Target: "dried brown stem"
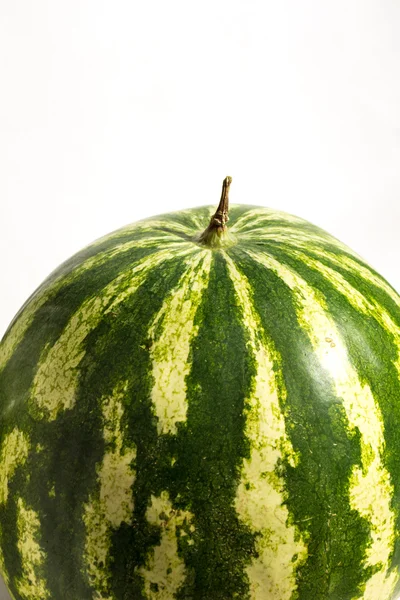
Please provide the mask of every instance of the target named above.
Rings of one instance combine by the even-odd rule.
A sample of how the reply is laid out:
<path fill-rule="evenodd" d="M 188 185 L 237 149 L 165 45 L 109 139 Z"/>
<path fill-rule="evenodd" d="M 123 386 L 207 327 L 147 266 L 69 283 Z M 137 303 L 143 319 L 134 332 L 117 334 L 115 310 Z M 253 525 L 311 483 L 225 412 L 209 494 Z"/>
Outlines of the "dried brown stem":
<path fill-rule="evenodd" d="M 232 179 L 229 175 L 223 181 L 221 197 L 216 213 L 213 215 L 207 228 L 200 237 L 198 241 L 207 243 L 207 240 L 216 233 L 216 234 L 220 235 L 226 231 L 226 224 L 229 218 L 228 214 L 229 208 L 229 192 Z"/>

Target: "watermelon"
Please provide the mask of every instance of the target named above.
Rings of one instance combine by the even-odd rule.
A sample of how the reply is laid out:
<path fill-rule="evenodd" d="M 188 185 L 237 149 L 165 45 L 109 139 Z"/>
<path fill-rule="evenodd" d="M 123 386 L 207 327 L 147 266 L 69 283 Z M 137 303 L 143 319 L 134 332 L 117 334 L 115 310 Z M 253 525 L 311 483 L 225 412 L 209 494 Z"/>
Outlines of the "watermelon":
<path fill-rule="evenodd" d="M 218 211 L 208 206 L 154 217 L 123 228 L 92 243 L 53 272 L 25 303 L 7 330 L 0 347 L 0 570 L 14 600 L 394 600 L 400 593 L 400 298 L 388 283 L 351 250 L 323 230 L 299 218 L 260 206 L 232 205 L 228 211 L 229 178 L 225 178 Z"/>

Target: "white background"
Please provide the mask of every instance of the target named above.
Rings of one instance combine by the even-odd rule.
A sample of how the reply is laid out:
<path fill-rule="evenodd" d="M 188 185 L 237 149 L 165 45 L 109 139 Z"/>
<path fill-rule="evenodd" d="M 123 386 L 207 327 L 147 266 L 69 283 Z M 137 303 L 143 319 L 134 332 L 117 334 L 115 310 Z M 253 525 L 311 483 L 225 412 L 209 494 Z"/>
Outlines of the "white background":
<path fill-rule="evenodd" d="M 0 336 L 25 299 L 58 264 L 102 234 L 145 216 L 218 201 L 222 179 L 229 173 L 233 178 L 231 202 L 254 203 L 289 211 L 322 226 L 361 254 L 396 287 L 400 289 L 398 228 L 400 220 L 400 3 L 395 0 L 278 0 L 205 0 L 196 3 L 185 0 L 151 1 L 103 0 L 0 0 L 0 259 L 1 263 Z"/>
<path fill-rule="evenodd" d="M 360 253 L 399 290 L 400 284 L 398 231 L 400 219 L 400 3 L 395 0 L 240 0 L 164 1 L 107 0 L 0 0 L 0 264 L 1 268 L 0 337 L 24 300 L 59 263 L 99 236 L 142 217 L 201 204 L 218 203 L 222 179 L 229 173 L 233 178 L 231 202 L 266 205 L 291 212 L 322 226 Z"/>

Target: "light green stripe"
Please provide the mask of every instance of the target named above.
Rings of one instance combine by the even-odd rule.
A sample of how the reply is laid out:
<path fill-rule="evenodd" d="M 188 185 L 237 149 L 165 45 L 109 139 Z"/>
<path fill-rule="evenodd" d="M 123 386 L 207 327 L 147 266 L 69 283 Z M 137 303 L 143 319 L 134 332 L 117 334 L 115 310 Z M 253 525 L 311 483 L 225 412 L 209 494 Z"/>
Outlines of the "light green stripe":
<path fill-rule="evenodd" d="M 253 380 L 251 394 L 245 401 L 246 426 L 245 433 L 250 442 L 251 450 L 250 458 L 244 460 L 235 505 L 240 518 L 257 534 L 256 543 L 257 556 L 247 569 L 250 585 L 250 596 L 252 600 L 263 600 L 268 597 L 272 600 L 290 600 L 296 589 L 296 571 L 298 566 L 307 559 L 307 548 L 298 530 L 291 524 L 285 501 L 287 497 L 284 478 L 276 472 L 277 466 L 286 459 L 293 467 L 297 462 L 297 458 L 286 433 L 284 416 L 280 408 L 277 375 L 274 365 L 281 363 L 278 353 L 270 341 L 267 345 L 259 316 L 254 307 L 250 285 L 246 277 L 239 272 L 230 258 L 224 254 L 235 290 L 238 302 L 243 314 L 243 323 L 249 335 L 249 350 L 253 355 L 257 370 Z M 282 396 L 286 395 L 282 381 L 280 381 Z"/>
<path fill-rule="evenodd" d="M 30 446 L 29 439 L 26 434 L 17 428 L 14 428 L 10 433 L 6 435 L 1 446 L 0 459 L 0 505 L 6 503 L 8 498 L 8 485 L 14 474 L 18 466 L 23 465 L 27 458 Z"/>
<path fill-rule="evenodd" d="M 178 222 L 170 220 L 164 220 L 161 218 L 159 219 L 145 220 L 133 223 L 104 236 L 95 241 L 85 248 L 92 248 L 106 241 L 112 241 L 112 240 L 120 237 L 137 233 L 144 234 L 149 234 L 150 236 L 159 235 L 166 229 L 165 234 L 175 241 L 177 237 L 181 239 L 180 233 L 186 236 L 193 236 L 193 227 L 184 225 Z M 140 245 L 141 240 L 139 242 Z"/>
<path fill-rule="evenodd" d="M 382 415 L 369 386 L 360 381 L 348 358 L 347 351 L 334 322 L 331 318 L 323 295 L 309 286 L 297 273 L 267 255 L 248 252 L 253 259 L 277 274 L 293 292 L 296 300 L 296 309 L 299 322 L 307 333 L 320 363 L 330 374 L 336 389 L 337 396 L 342 399 L 350 429 L 359 431 L 361 437 L 362 465 L 354 465 L 350 481 L 350 506 L 369 522 L 371 542 L 366 552 L 364 567 L 374 567 L 375 573 L 368 579 L 364 594 L 359 600 L 376 600 L 389 598 L 398 580 L 397 571 L 388 572 L 390 560 L 394 547 L 395 535 L 395 516 L 391 508 L 393 489 L 389 474 L 384 465 L 383 457 L 384 449 L 384 431 Z"/>
<path fill-rule="evenodd" d="M 176 286 L 166 298 L 162 307 L 150 327 L 149 338 L 155 340 L 151 348 L 152 370 L 154 382 L 151 394 L 154 409 L 158 419 L 158 433 L 176 433 L 177 422 L 185 422 L 187 409 L 186 388 L 186 378 L 191 368 L 189 357 L 191 343 L 197 334 L 198 326 L 194 326 L 194 319 L 204 291 L 208 284 L 212 255 L 210 251 L 206 250 L 198 253 L 187 261 L 187 269 Z"/>
<path fill-rule="evenodd" d="M 319 229 L 315 231 L 311 230 L 303 230 L 300 228 L 294 228 L 283 226 L 278 227 L 266 225 L 265 227 L 244 232 L 240 236 L 241 241 L 252 240 L 271 242 L 277 242 L 285 246 L 289 246 L 301 247 L 306 250 L 311 249 L 319 244 L 323 248 L 328 244 L 361 260 L 360 256 L 344 244 L 329 234 Z M 289 249 L 285 247 L 285 252 Z"/>
<path fill-rule="evenodd" d="M 30 447 L 29 439 L 24 433 L 15 427 L 10 433 L 5 436 L 1 446 L 0 457 L 0 505 L 5 504 L 8 498 L 8 489 L 9 483 L 13 476 L 18 466 L 23 465 L 27 458 Z M 0 543 L 0 572 L 6 584 L 9 584 L 9 577 L 5 567 L 4 557 L 2 549 L 4 542 Z M 2 533 L 0 528 L 0 540 L 1 542 Z"/>
<path fill-rule="evenodd" d="M 378 303 L 365 297 L 345 279 L 343 275 L 318 260 L 298 251 L 293 251 L 292 254 L 308 266 L 317 271 L 337 289 L 356 310 L 375 320 L 385 331 L 391 335 L 397 352 L 397 358 L 393 362 L 400 380 L 400 328 L 393 320 L 387 310 Z M 377 550 L 382 542 L 393 544 L 394 526 L 392 536 L 386 531 L 386 536 L 381 534 L 382 524 L 386 522 L 387 515 L 381 504 L 376 504 L 360 513 L 372 520 L 374 531 L 372 535 L 374 542 L 369 552 L 367 563 L 373 566 L 379 561 Z M 388 577 L 380 572 L 371 578 L 367 585 L 363 600 L 371 600 L 375 598 L 385 600 L 397 581 L 398 577 L 395 573 Z M 354 499 L 360 504 L 372 501 L 370 494 L 363 498 L 365 492 L 365 486 L 361 485 L 362 473 L 360 469 L 353 479 L 354 490 L 359 490 L 359 497 Z M 388 287 L 387 292 L 391 292 L 392 299 L 398 303 L 399 299 L 393 290 L 381 280 L 365 268 L 360 272 L 365 278 L 369 274 L 369 280 L 377 285 Z M 378 481 L 384 486 L 386 480 L 378 473 L 371 472 L 369 484 L 374 487 Z M 382 424 L 380 434 L 380 449 L 382 455 L 384 451 L 384 433 Z M 363 448 L 366 463 L 369 459 L 369 446 Z M 389 554 L 386 560 L 387 566 L 389 559 Z M 353 268 L 359 263 L 354 263 Z"/>
<path fill-rule="evenodd" d="M 66 275 L 62 274 L 55 279 L 45 291 L 39 291 L 30 301 L 16 321 L 0 345 L 0 372 L 2 371 L 11 357 L 16 347 L 22 340 L 28 328 L 31 324 L 37 312 L 49 299 L 53 295 L 60 289 L 77 279 L 84 273 L 113 259 L 120 254 L 134 248 L 143 248 L 155 246 L 158 240 L 166 247 L 166 239 L 163 235 L 162 237 L 154 237 L 149 240 L 131 241 L 119 244 L 111 249 L 106 250 L 95 255 L 89 258 L 79 265 Z M 170 242 L 167 247 L 171 250 L 182 248 L 182 243 Z"/>
<path fill-rule="evenodd" d="M 147 508 L 146 517 L 148 522 L 161 528 L 161 539 L 160 544 L 150 550 L 144 567 L 140 567 L 136 570 L 144 579 L 145 596 L 147 600 L 172 600 L 186 578 L 186 570 L 184 562 L 178 551 L 178 537 L 181 546 L 189 546 L 193 544 L 192 535 L 195 529 L 191 522 L 194 516 L 189 512 L 174 508 L 165 490 L 159 497 L 151 496 L 151 505 Z"/>
<path fill-rule="evenodd" d="M 369 300 L 348 282 L 343 275 L 316 259 L 298 251 L 292 251 L 292 255 L 296 257 L 305 264 L 319 273 L 337 289 L 356 310 L 375 320 L 388 334 L 392 336 L 393 342 L 396 348 L 397 358 L 393 363 L 397 371 L 400 381 L 400 328 L 394 321 L 386 309 L 375 300 Z M 368 280 L 372 283 L 376 278 L 376 284 L 381 283 L 382 290 L 386 286 L 391 293 L 392 298 L 400 307 L 400 300 L 395 292 L 384 282 L 375 277 L 373 273 L 369 273 L 372 277 Z M 364 277 L 369 271 L 365 269 Z"/>
<path fill-rule="evenodd" d="M 132 446 L 123 448 L 124 438 L 122 429 L 123 405 L 123 399 L 127 384 L 122 384 L 116 387 L 111 397 L 102 398 L 103 422 L 103 435 L 106 446 L 106 451 L 102 462 L 97 469 L 97 477 L 99 490 L 90 497 L 89 502 L 84 505 L 84 514 L 83 519 L 86 529 L 86 535 L 84 559 L 86 563 L 90 581 L 90 585 L 94 588 L 93 600 L 113 600 L 114 596 L 110 592 L 110 574 L 108 563 L 112 531 L 123 522 L 130 523 L 132 519 L 133 507 L 132 487 L 136 476 L 133 464 L 136 458 L 136 448 Z"/>
<path fill-rule="evenodd" d="M 263 225 L 263 230 L 268 229 L 270 222 L 279 221 L 283 221 L 289 224 L 304 224 L 305 220 L 290 214 L 266 208 L 258 207 L 259 208 L 251 209 L 236 220 L 230 228 L 232 232 L 239 233 L 243 230 L 242 229 L 251 225 L 251 231 L 261 225 Z"/>
<path fill-rule="evenodd" d="M 37 513 L 28 507 L 22 498 L 18 498 L 17 504 L 18 510 L 17 524 L 18 532 L 18 539 L 17 546 L 21 557 L 22 575 L 16 581 L 16 585 L 19 595 L 26 600 L 46 600 L 50 595 L 46 582 L 40 574 L 40 570 L 44 563 L 46 558 L 45 552 L 41 548 L 38 540 L 40 537 L 40 522 Z"/>
<path fill-rule="evenodd" d="M 358 262 L 354 261 L 351 257 L 347 256 L 343 256 L 341 262 L 342 266 L 357 275 L 363 277 L 367 281 L 371 283 L 382 290 L 394 301 L 396 305 L 400 308 L 400 297 L 394 290 L 383 278 L 376 275 L 369 269 Z"/>
<path fill-rule="evenodd" d="M 323 259 L 327 259 L 331 263 L 353 275 L 358 278 L 362 278 L 369 283 L 386 293 L 390 299 L 394 302 L 396 306 L 400 308 L 400 297 L 394 290 L 385 280 L 374 273 L 366 266 L 346 255 L 342 255 L 338 256 L 326 249 L 323 249 L 316 245 L 312 246 L 309 245 L 304 249 L 309 251 Z M 311 265 L 316 265 L 319 271 L 321 263 L 313 262 L 317 260 L 306 253 L 301 253 L 301 261 L 305 258 L 310 261 Z M 297 249 L 290 249 L 289 255 L 299 256 Z"/>
<path fill-rule="evenodd" d="M 201 208 L 209 214 L 205 216 L 197 214 L 191 209 L 187 210 L 179 211 L 178 215 L 185 215 L 190 218 L 193 225 L 191 228 L 190 234 L 193 235 L 193 229 L 197 228 L 202 231 L 203 231 L 206 225 L 208 224 L 207 219 L 211 219 L 211 218 L 215 213 L 215 208 L 214 204 L 209 206 L 205 206 Z"/>
<path fill-rule="evenodd" d="M 135 267 L 123 272 L 100 292 L 84 302 L 71 318 L 62 333 L 52 347 L 45 347 L 39 362 L 38 367 L 31 390 L 30 413 L 36 418 L 46 419 L 50 421 L 56 419 L 59 412 L 70 409 L 74 406 L 76 387 L 79 374 L 78 367 L 85 353 L 84 342 L 86 337 L 99 323 L 103 317 L 119 304 L 135 293 L 139 286 L 144 282 L 150 271 L 171 258 L 171 250 L 167 248 L 140 261 Z M 191 247 L 174 253 L 174 257 L 182 256 L 194 251 Z"/>

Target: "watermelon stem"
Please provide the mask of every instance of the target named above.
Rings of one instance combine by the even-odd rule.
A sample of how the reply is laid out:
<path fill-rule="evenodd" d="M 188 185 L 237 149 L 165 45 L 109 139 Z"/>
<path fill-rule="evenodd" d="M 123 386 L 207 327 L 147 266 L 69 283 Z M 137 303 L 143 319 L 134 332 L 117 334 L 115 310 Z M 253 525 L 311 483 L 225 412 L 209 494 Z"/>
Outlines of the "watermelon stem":
<path fill-rule="evenodd" d="M 212 217 L 208 226 L 204 232 L 196 240 L 199 244 L 211 247 L 221 247 L 233 244 L 234 242 L 232 236 L 228 235 L 226 224 L 229 219 L 228 213 L 229 209 L 229 194 L 232 177 L 228 176 L 223 180 L 221 198 L 217 210 Z"/>

